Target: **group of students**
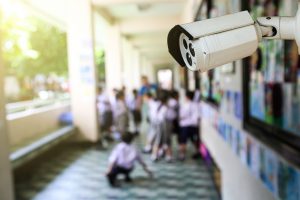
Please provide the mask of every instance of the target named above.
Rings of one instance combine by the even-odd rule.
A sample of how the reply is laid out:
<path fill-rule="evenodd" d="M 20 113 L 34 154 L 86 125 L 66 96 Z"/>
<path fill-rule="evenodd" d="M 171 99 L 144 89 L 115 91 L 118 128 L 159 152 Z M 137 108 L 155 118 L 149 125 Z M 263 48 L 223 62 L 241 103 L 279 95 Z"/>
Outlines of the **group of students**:
<path fill-rule="evenodd" d="M 114 89 L 114 96 L 109 97 L 103 92 L 101 88 L 99 90 L 99 94 L 97 98 L 98 115 L 100 127 L 105 139 L 111 140 L 112 138 L 119 139 L 122 135 L 128 131 L 129 127 L 130 118 L 132 117 L 133 121 L 134 129 L 133 133 L 137 135 L 139 131 L 139 125 L 142 119 L 140 110 L 138 104 L 138 95 L 137 90 L 133 90 L 132 95 L 127 98 L 125 94 L 126 94 L 125 87 L 120 90 Z"/>
<path fill-rule="evenodd" d="M 200 142 L 199 133 L 200 108 L 199 103 L 193 92 L 187 90 L 183 101 L 179 102 L 179 95 L 177 91 L 155 90 L 139 94 L 135 89 L 129 98 L 125 96 L 125 89 L 115 91 L 115 99 L 110 99 L 103 95 L 99 95 L 98 100 L 98 106 L 102 131 L 107 132 L 106 136 L 109 137 L 111 132 L 115 133 L 120 136 L 121 141 L 113 150 L 109 158 L 109 167 L 107 173 L 107 177 L 111 186 L 117 186 L 116 178 L 118 174 L 125 174 L 125 181 L 131 181 L 130 174 L 134 167 L 134 161 L 141 163 L 146 172 L 152 176 L 152 172 L 147 167 L 137 149 L 132 143 L 134 137 L 138 135 L 139 129 L 139 125 L 142 120 L 141 110 L 143 110 L 146 121 L 149 125 L 146 142 L 143 152 L 151 154 L 151 160 L 156 162 L 164 158 L 168 163 L 174 160 L 172 149 L 173 136 L 177 138 L 178 147 L 178 159 L 184 161 L 186 157 L 187 141 L 191 141 L 195 149 L 194 159 L 200 158 L 199 149 Z M 133 118 L 134 131 L 129 131 L 129 119 Z"/>
<path fill-rule="evenodd" d="M 184 160 L 186 157 L 186 147 L 188 140 L 191 140 L 195 148 L 195 153 L 192 158 L 198 158 L 201 156 L 198 152 L 200 142 L 199 133 L 200 108 L 198 102 L 194 100 L 194 93 L 190 91 L 186 92 L 184 101 L 180 104 L 179 101 L 179 95 L 177 91 L 171 91 L 159 90 L 156 98 L 155 99 L 151 93 L 145 94 L 144 101 L 149 110 L 148 115 L 148 121 L 150 126 L 147 139 L 147 143 L 144 149 L 144 153 L 151 153 L 151 160 L 156 161 L 165 156 L 166 161 L 170 163 L 173 159 L 172 146 L 172 141 L 173 135 L 176 135 L 179 148 L 178 160 Z"/>

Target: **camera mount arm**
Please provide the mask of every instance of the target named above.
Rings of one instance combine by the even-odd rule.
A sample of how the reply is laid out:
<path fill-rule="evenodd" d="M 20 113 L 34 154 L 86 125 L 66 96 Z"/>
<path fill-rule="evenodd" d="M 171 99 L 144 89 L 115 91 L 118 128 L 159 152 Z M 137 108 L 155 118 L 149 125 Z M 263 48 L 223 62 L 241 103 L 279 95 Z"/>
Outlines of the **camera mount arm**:
<path fill-rule="evenodd" d="M 259 32 L 263 39 L 274 39 L 291 40 L 295 40 L 297 44 L 298 48 L 298 52 L 300 56 L 300 3 L 298 3 L 298 9 L 297 13 L 295 17 L 261 17 L 257 18 L 256 23 L 258 32 Z"/>

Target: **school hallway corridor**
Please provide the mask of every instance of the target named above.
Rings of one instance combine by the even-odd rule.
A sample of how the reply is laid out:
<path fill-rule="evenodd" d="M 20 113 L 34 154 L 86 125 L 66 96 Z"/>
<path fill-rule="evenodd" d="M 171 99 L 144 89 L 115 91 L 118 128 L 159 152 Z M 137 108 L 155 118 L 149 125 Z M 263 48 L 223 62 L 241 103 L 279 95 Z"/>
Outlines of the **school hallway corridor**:
<path fill-rule="evenodd" d="M 43 156 L 44 158 L 34 162 L 35 166 L 27 166 L 15 175 L 16 187 L 16 200 L 97 200 L 112 199 L 133 200 L 138 199 L 161 200 L 167 199 L 202 200 L 218 200 L 219 198 L 214 183 L 210 174 L 203 161 L 196 161 L 189 159 L 184 162 L 175 161 L 172 163 L 167 163 L 163 160 L 156 163 L 151 162 L 149 155 L 142 155 L 149 167 L 154 173 L 154 178 L 150 180 L 140 166 L 136 165 L 134 172 L 132 173 L 133 183 L 123 183 L 121 175 L 119 178 L 122 184 L 122 188 L 111 188 L 108 184 L 105 175 L 107 168 L 107 162 L 110 150 L 104 150 L 88 144 L 68 143 L 55 148 L 55 152 Z"/>

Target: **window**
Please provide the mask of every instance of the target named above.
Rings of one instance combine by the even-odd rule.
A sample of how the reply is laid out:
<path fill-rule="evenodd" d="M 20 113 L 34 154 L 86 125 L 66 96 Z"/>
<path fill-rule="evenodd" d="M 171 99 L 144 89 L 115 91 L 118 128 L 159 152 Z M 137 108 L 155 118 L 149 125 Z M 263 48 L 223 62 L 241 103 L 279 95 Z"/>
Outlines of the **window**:
<path fill-rule="evenodd" d="M 8 113 L 18 111 L 22 111 L 24 106 L 29 105 L 32 107 L 46 105 L 50 104 L 58 100 L 68 100 L 69 96 L 67 52 L 67 42 L 66 33 L 59 28 L 39 18 L 30 12 L 28 8 L 20 2 L 16 1 L 1 1 L 2 13 L 1 27 L 2 45 L 2 53 L 5 69 L 5 87 L 6 101 L 8 104 Z M 24 104 L 21 103 L 10 105 L 17 102 L 24 102 Z"/>
<path fill-rule="evenodd" d="M 299 57 L 296 44 L 292 41 L 278 41 L 263 41 L 259 46 L 258 50 L 249 58 L 245 60 L 244 73 L 245 113 L 245 126 L 249 129 L 256 127 L 261 130 L 261 135 L 270 134 L 266 137 L 274 137 L 278 139 L 279 143 L 291 145 L 295 148 L 300 149 L 300 66 Z M 250 10 L 253 17 L 282 15 L 280 16 L 294 16 L 296 12 L 287 13 L 286 10 L 292 10 L 293 7 L 297 8 L 297 0 L 289 2 L 276 0 L 271 1 L 244 1 L 244 7 Z"/>

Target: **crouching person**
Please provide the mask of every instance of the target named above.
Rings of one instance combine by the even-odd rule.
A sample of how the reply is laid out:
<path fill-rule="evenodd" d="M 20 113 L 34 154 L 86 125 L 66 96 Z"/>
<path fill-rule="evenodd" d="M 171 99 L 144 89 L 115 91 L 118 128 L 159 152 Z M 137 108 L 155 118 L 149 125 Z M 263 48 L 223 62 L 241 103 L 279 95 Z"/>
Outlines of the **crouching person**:
<path fill-rule="evenodd" d="M 122 137 L 122 142 L 119 143 L 113 150 L 109 158 L 109 167 L 107 172 L 107 176 L 109 183 L 112 187 L 116 187 L 120 186 L 117 181 L 117 177 L 120 173 L 121 174 L 125 175 L 125 181 L 127 182 L 131 182 L 132 180 L 130 176 L 130 174 L 133 170 L 134 169 L 134 165 L 136 161 L 140 163 L 145 171 L 146 172 L 148 173 L 150 177 L 152 177 L 152 173 L 144 162 L 140 154 L 135 146 L 131 144 L 134 138 L 133 134 L 126 132 L 128 133 L 123 134 Z"/>

